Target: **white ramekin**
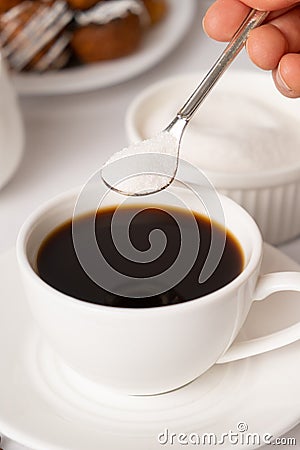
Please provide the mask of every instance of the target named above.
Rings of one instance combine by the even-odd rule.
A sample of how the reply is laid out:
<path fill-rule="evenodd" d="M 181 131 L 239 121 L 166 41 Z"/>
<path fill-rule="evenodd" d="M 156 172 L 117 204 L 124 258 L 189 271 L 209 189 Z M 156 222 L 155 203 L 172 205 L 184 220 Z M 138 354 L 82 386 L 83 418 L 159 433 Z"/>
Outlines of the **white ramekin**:
<path fill-rule="evenodd" d="M 209 171 L 200 167 L 214 185 L 219 192 L 228 196 L 244 207 L 252 216 L 259 226 L 264 239 L 269 243 L 278 244 L 296 237 L 300 232 L 300 178 L 300 152 L 298 161 L 289 167 L 281 168 L 270 168 L 259 172 L 239 173 L 232 173 L 217 171 Z M 153 120 L 164 102 L 173 102 L 175 108 L 176 98 L 180 92 L 188 88 L 190 93 L 201 80 L 204 74 L 199 72 L 198 74 L 185 74 L 163 80 L 147 88 L 136 97 L 128 108 L 126 116 L 126 128 L 129 142 L 135 142 L 149 137 L 144 129 L 147 120 Z M 277 92 L 269 75 L 261 72 L 231 70 L 218 83 L 211 95 L 216 95 L 220 93 L 228 95 L 228 110 L 230 106 L 230 96 L 245 96 L 258 104 L 264 105 L 277 111 L 283 112 L 299 122 L 296 129 L 300 130 L 299 104 L 297 100 L 285 98 Z M 194 156 L 186 151 L 181 156 L 195 165 Z M 156 131 L 162 130 L 168 123 L 161 123 Z M 206 102 L 210 101 L 209 96 Z M 236 111 L 237 116 L 240 111 Z"/>

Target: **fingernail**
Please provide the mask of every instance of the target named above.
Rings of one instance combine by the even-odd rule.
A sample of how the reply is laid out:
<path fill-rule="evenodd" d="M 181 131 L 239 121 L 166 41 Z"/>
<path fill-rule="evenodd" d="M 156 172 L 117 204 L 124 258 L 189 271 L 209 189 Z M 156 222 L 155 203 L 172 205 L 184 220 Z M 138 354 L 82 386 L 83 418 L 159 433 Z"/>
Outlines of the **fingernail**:
<path fill-rule="evenodd" d="M 205 34 L 209 37 L 209 36 L 206 30 L 205 25 L 205 16 L 202 21 L 202 27 Z"/>
<path fill-rule="evenodd" d="M 248 49 L 248 40 L 247 38 L 245 45 L 246 52 L 249 54 Z"/>
<path fill-rule="evenodd" d="M 276 74 L 277 83 L 281 86 L 281 88 L 290 92 L 292 91 L 292 90 L 285 81 L 282 75 L 281 70 L 280 63 Z"/>

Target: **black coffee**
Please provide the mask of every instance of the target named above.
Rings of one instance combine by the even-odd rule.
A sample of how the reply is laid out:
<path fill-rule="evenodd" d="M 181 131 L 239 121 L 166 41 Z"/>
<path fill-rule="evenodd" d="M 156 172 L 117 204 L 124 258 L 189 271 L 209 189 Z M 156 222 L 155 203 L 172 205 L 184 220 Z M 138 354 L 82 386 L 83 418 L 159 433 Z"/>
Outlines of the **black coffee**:
<path fill-rule="evenodd" d="M 199 283 L 199 275 L 207 256 L 210 246 L 213 229 L 214 244 L 220 240 L 220 246 L 224 238 L 224 232 L 219 225 L 213 224 L 206 217 L 193 212 L 196 223 L 191 217 L 191 213 L 182 209 L 164 208 L 164 210 L 154 208 L 142 210 L 141 206 L 133 207 L 125 207 L 118 211 L 118 217 L 115 226 L 124 232 L 130 221 L 129 235 L 132 244 L 141 254 L 150 248 L 149 234 L 156 229 L 163 231 L 167 241 L 164 251 L 154 260 L 142 262 L 129 260 L 117 250 L 111 236 L 111 221 L 116 208 L 102 209 L 96 216 L 88 215 L 76 219 L 76 232 L 80 239 L 85 239 L 92 221 L 99 248 L 105 259 L 118 273 L 125 274 L 128 278 L 126 289 L 127 294 L 121 295 L 109 292 L 95 283 L 86 273 L 79 262 L 73 244 L 71 220 L 58 227 L 44 240 L 38 253 L 37 262 L 38 274 L 46 283 L 60 291 L 78 299 L 92 303 L 110 306 L 129 308 L 156 307 L 184 302 L 203 296 L 219 289 L 237 277 L 243 269 L 243 253 L 239 243 L 231 233 L 226 230 L 226 238 L 225 247 L 220 261 L 212 275 L 203 283 Z M 175 263 L 182 244 L 182 235 L 190 239 L 189 244 L 196 250 L 196 260 L 182 281 L 176 282 L 161 293 L 153 295 L 149 293 L 149 283 L 146 279 L 163 273 Z M 195 225 L 199 229 L 200 242 L 194 242 Z M 134 298 L 130 295 L 130 291 L 139 293 L 142 298 Z M 97 269 L 101 280 L 101 272 L 103 268 L 98 260 Z M 110 283 L 114 284 L 114 276 L 112 272 Z M 136 215 L 130 222 L 132 214 Z M 86 253 L 90 251 L 87 244 Z M 177 223 L 176 218 L 180 224 L 180 230 Z M 189 260 L 185 262 L 189 268 Z"/>

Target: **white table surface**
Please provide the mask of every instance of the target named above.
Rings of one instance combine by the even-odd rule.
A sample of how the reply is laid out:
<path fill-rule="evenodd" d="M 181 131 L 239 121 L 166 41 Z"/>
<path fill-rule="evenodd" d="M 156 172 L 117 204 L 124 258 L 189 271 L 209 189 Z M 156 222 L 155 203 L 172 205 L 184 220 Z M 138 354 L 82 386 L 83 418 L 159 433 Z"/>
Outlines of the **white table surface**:
<path fill-rule="evenodd" d="M 203 33 L 201 23 L 204 12 L 209 4 L 210 0 L 200 0 L 194 22 L 187 36 L 174 51 L 154 68 L 134 79 L 116 86 L 87 93 L 39 98 L 20 98 L 20 104 L 25 121 L 26 141 L 25 155 L 19 169 L 9 184 L 0 191 L 0 253 L 12 247 L 15 243 L 18 230 L 27 215 L 41 203 L 54 195 L 85 182 L 88 178 L 113 152 L 122 148 L 126 142 L 124 123 L 124 115 L 127 107 L 131 101 L 143 88 L 162 78 L 185 72 L 195 72 L 208 69 L 219 54 L 224 45 L 210 40 Z M 280 247 L 282 250 L 300 263 L 300 237 Z M 256 70 L 243 51 L 230 70 L 241 69 Z M 284 446 L 284 448 L 300 448 L 300 424 L 294 429 L 288 432 L 286 437 L 296 437 L 297 447 Z M 22 446 L 5 439 L 2 443 L 3 450 L 24 450 Z"/>

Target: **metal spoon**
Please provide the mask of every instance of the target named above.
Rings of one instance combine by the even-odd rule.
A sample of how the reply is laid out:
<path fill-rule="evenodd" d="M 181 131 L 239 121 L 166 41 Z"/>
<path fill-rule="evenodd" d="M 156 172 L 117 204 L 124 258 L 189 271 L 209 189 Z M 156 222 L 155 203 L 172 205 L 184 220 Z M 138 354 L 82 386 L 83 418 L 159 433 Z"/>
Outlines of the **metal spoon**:
<path fill-rule="evenodd" d="M 246 41 L 250 31 L 261 24 L 266 18 L 269 13 L 265 11 L 260 11 L 252 9 L 235 34 L 230 42 L 205 77 L 184 105 L 178 112 L 176 116 L 161 134 L 164 135 L 172 136 L 175 143 L 167 154 L 174 157 L 169 159 L 173 162 L 166 167 L 162 167 L 160 158 L 152 159 L 151 166 L 150 175 L 146 175 L 149 171 L 149 167 L 144 167 L 147 171 L 140 170 L 140 174 L 135 170 L 135 176 L 140 176 L 144 188 L 136 190 L 137 183 L 132 182 L 123 184 L 119 182 L 121 173 L 124 178 L 132 177 L 132 171 L 131 162 L 135 160 L 132 155 L 142 153 L 144 144 L 152 144 L 152 138 L 125 149 L 120 156 L 116 153 L 101 170 L 101 175 L 104 182 L 108 187 L 119 193 L 126 195 L 136 196 L 152 194 L 160 191 L 170 185 L 174 179 L 178 168 L 180 144 L 185 128 L 203 101 L 219 79 L 242 49 Z M 130 156 L 131 160 L 129 161 L 125 156 Z M 155 173 L 158 174 L 154 181 Z M 116 166 L 118 170 L 118 174 L 116 174 Z M 136 166 L 140 168 L 140 164 Z"/>

